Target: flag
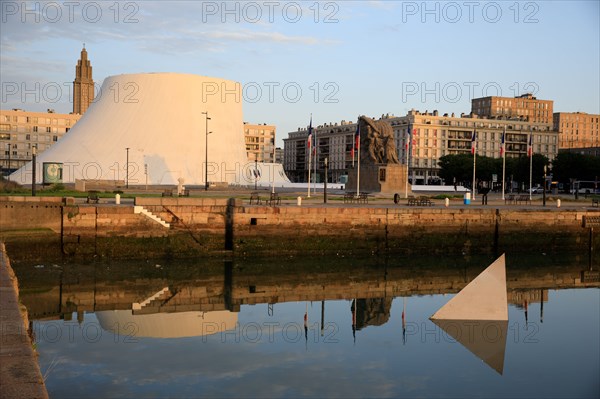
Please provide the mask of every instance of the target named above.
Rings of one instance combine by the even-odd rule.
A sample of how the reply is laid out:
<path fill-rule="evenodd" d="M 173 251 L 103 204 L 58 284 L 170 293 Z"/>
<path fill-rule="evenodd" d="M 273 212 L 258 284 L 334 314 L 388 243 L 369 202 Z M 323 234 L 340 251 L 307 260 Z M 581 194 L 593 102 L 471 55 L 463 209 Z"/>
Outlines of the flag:
<path fill-rule="evenodd" d="M 529 136 L 528 151 L 528 156 L 531 157 L 532 157 L 533 146 L 532 139 L 532 134 L 531 132 Z"/>
<path fill-rule="evenodd" d="M 476 145 L 477 135 L 476 130 L 474 130 L 472 136 L 472 140 L 471 153 L 474 155 L 476 152 Z"/>
<path fill-rule="evenodd" d="M 355 134 L 355 138 L 354 147 L 356 151 L 358 151 L 360 146 L 360 126 L 357 122 L 357 128 Z"/>
<path fill-rule="evenodd" d="M 414 153 L 414 148 L 417 144 L 417 140 L 416 137 L 418 134 L 418 129 L 414 128 L 413 131 L 413 140 L 412 144 L 411 155 L 415 154 Z"/>
<path fill-rule="evenodd" d="M 407 129 L 406 134 L 406 138 L 405 149 L 408 154 L 409 145 L 411 140 L 410 127 L 410 125 Z"/>
<path fill-rule="evenodd" d="M 504 156 L 505 148 L 505 128 L 504 131 L 502 133 L 501 139 L 500 156 L 502 157 Z"/>
<path fill-rule="evenodd" d="M 312 117 L 311 115 L 310 124 L 308 128 L 308 144 L 309 152 L 312 147 Z"/>

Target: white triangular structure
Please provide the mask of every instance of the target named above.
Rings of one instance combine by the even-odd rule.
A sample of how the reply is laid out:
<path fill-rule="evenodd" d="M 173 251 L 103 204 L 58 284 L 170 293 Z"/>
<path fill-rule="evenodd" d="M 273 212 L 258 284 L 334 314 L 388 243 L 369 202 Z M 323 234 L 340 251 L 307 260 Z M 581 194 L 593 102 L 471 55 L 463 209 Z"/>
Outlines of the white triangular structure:
<path fill-rule="evenodd" d="M 506 282 L 505 256 L 503 254 L 433 315 L 430 319 L 475 320 L 490 320 L 501 321 L 508 320 L 508 308 Z"/>

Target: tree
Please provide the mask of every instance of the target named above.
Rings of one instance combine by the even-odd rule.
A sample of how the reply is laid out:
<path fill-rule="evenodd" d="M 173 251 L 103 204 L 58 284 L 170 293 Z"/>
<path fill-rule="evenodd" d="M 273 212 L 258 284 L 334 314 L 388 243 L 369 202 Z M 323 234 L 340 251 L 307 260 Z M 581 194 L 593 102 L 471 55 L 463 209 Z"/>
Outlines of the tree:
<path fill-rule="evenodd" d="M 447 184 L 451 184 L 455 177 L 457 183 L 463 184 L 468 187 L 472 185 L 473 167 L 473 156 L 468 154 L 459 154 L 455 155 L 448 155 L 441 157 L 438 163 L 441 169 L 439 175 Z M 513 180 L 528 186 L 529 184 L 530 162 L 529 157 L 524 156 L 517 158 L 506 158 L 506 177 L 507 181 Z M 480 181 L 491 181 L 493 173 L 497 175 L 501 182 L 502 170 L 502 159 L 482 156 L 477 156 L 476 161 L 476 178 Z M 548 158 L 540 154 L 534 154 L 532 161 L 532 175 L 533 185 L 541 185 L 543 180 L 543 170 L 544 166 L 549 164 Z"/>
<path fill-rule="evenodd" d="M 458 184 L 468 184 L 472 178 L 472 169 L 473 159 L 471 155 L 465 154 L 460 154 L 456 155 L 448 155 L 440 157 L 438 164 L 441 169 L 438 175 L 444 180 L 445 184 L 453 184 L 454 181 Z"/>
<path fill-rule="evenodd" d="M 600 157 L 591 156 L 568 152 L 560 152 L 554 160 L 553 163 L 552 173 L 555 180 L 565 183 L 570 183 L 571 180 L 593 180 L 600 179 Z"/>

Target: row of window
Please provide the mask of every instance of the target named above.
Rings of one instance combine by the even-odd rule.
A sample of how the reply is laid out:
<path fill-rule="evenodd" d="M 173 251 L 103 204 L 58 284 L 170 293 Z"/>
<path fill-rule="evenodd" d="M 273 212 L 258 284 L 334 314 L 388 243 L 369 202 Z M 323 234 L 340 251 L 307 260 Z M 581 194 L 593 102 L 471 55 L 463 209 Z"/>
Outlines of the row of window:
<path fill-rule="evenodd" d="M 67 119 L 63 118 L 47 118 L 24 116 L 18 116 L 2 115 L 2 118 L 0 118 L 0 122 L 26 123 L 42 124 L 47 125 L 53 125 L 70 126 L 74 124 L 76 120 Z"/>
<path fill-rule="evenodd" d="M 0 127 L 0 131 L 9 131 L 22 133 L 31 132 L 38 133 L 36 132 L 57 133 L 66 133 L 71 129 L 68 127 L 49 127 L 51 126 L 44 127 L 40 127 L 36 125 L 34 126 L 14 126 L 3 124 Z"/>

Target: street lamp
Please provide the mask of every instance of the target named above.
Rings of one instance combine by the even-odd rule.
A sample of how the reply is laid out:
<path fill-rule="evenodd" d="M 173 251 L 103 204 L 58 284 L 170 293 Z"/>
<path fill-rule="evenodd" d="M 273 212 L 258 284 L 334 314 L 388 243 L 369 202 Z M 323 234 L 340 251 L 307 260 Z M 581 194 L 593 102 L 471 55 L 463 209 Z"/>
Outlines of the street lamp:
<path fill-rule="evenodd" d="M 255 168 L 254 172 L 255 182 L 255 192 L 257 189 L 258 172 L 257 165 L 257 157 L 255 157 Z"/>
<path fill-rule="evenodd" d="M 212 119 L 208 116 L 208 112 L 201 112 L 206 116 L 205 125 L 205 191 L 207 191 L 209 187 L 208 178 L 208 134 L 212 133 L 213 132 L 208 132 L 208 121 Z"/>
<path fill-rule="evenodd" d="M 32 170 L 33 174 L 32 181 L 32 196 L 36 196 L 36 177 L 37 149 L 37 145 L 32 146 Z"/>
<path fill-rule="evenodd" d="M 547 171 L 547 167 L 545 164 L 543 170 L 544 170 L 543 189 L 543 205 L 545 208 L 546 204 L 546 183 Z"/>
<path fill-rule="evenodd" d="M 7 168 L 8 172 L 7 177 L 10 182 L 10 177 L 11 159 L 11 145 L 9 144 L 7 144 L 8 154 L 8 166 Z"/>
<path fill-rule="evenodd" d="M 328 172 L 328 159 L 327 156 L 324 160 L 325 179 L 324 182 L 324 203 L 327 203 L 327 190 Z"/>
<path fill-rule="evenodd" d="M 127 147 L 126 150 L 126 188 L 129 188 L 128 184 L 129 170 L 129 147 Z"/>

